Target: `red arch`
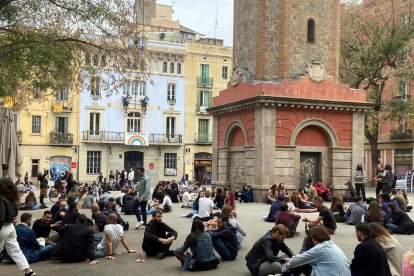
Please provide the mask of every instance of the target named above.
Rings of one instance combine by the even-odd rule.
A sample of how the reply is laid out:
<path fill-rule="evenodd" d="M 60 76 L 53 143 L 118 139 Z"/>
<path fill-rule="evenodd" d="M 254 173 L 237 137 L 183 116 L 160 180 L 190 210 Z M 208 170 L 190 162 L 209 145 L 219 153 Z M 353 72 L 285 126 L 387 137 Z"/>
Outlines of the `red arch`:
<path fill-rule="evenodd" d="M 308 146 L 325 147 L 329 147 L 329 140 L 325 131 L 321 128 L 317 126 L 308 126 L 301 130 L 296 139 L 295 144 L 297 146 Z"/>
<path fill-rule="evenodd" d="M 241 128 L 237 126 L 232 129 L 228 139 L 228 146 L 231 147 L 240 147 L 245 146 L 245 143 L 244 134 Z"/>

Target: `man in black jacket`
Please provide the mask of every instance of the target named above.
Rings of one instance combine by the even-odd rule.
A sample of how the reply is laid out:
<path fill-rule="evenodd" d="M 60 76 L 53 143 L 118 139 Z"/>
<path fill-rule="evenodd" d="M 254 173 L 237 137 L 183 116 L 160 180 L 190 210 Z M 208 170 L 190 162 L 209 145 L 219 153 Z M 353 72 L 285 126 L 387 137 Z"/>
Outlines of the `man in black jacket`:
<path fill-rule="evenodd" d="M 237 256 L 239 247 L 238 245 L 237 232 L 236 228 L 229 225 L 229 217 L 226 215 L 220 215 L 217 219 L 217 229 L 213 231 L 209 231 L 214 247 L 219 255 L 221 256 L 223 260 L 229 260 L 227 261 L 234 260 Z"/>
<path fill-rule="evenodd" d="M 290 235 L 290 230 L 282 224 L 279 224 L 275 226 L 256 242 L 245 258 L 246 260 L 246 264 L 252 275 L 267 275 L 277 273 L 282 273 L 282 268 L 281 264 L 286 263 L 289 259 L 282 256 L 278 256 L 279 252 L 281 251 L 287 255 L 290 259 L 293 255 L 292 250 L 284 243 L 284 239 Z"/>
<path fill-rule="evenodd" d="M 145 231 L 142 246 L 143 251 L 145 252 L 147 256 L 155 256 L 159 259 L 162 259 L 167 256 L 174 256 L 173 251 L 169 249 L 173 242 L 177 237 L 177 232 L 162 221 L 163 212 L 159 210 L 156 213 L 152 214 L 152 220 L 145 225 Z"/>
<path fill-rule="evenodd" d="M 352 275 L 357 276 L 366 276 L 370 275 L 383 276 L 391 276 L 391 274 L 389 266 L 385 252 L 381 245 L 376 241 L 370 237 L 371 231 L 369 224 L 357 224 L 356 227 L 356 234 L 358 239 L 361 243 L 356 246 L 354 253 L 354 258 L 350 266 Z"/>
<path fill-rule="evenodd" d="M 57 247 L 56 252 L 59 258 L 64 262 L 81 262 L 88 258 L 89 258 L 91 264 L 95 264 L 99 263 L 96 261 L 94 256 L 95 252 L 93 233 L 91 226 L 91 221 L 87 219 L 85 215 L 82 214 L 78 216 L 76 224 L 68 224 L 62 227 L 59 232 L 59 239 Z"/>

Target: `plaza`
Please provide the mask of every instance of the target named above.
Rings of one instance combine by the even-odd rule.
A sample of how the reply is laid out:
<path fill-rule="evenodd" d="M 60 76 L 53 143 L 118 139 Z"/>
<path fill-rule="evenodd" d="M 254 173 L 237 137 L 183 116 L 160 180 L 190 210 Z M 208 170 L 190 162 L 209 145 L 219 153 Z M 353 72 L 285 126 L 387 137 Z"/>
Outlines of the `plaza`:
<path fill-rule="evenodd" d="M 125 216 L 121 214 L 124 220 L 129 222 L 130 230 L 125 233 L 129 248 L 138 250 L 138 253 L 128 254 L 122 246 L 118 246 L 118 251 L 122 255 L 116 255 L 116 261 L 109 261 L 105 259 L 99 259 L 99 265 L 89 265 L 88 261 L 80 263 L 66 264 L 59 261 L 42 261 L 31 265 L 38 275 L 111 275 L 115 276 L 140 275 L 182 275 L 186 272 L 180 272 L 180 262 L 174 257 L 168 257 L 161 260 L 154 258 L 147 258 L 145 263 L 137 263 L 136 259 L 143 255 L 142 244 L 144 230 L 134 230 L 133 226 L 137 223 L 134 215 Z M 198 275 L 207 275 L 225 273 L 229 275 L 250 275 L 245 263 L 245 256 L 257 240 L 273 227 L 273 223 L 264 222 L 262 216 L 267 215 L 271 205 L 256 203 L 237 204 L 238 221 L 245 230 L 247 235 L 235 261 L 220 261 L 219 267 L 215 270 L 203 272 L 193 272 Z M 180 208 L 179 204 L 174 204 L 173 212 L 163 214 L 163 221 L 178 232 L 178 237 L 170 249 L 175 249 L 181 246 L 190 232 L 192 220 L 187 218 L 182 218 L 180 214 L 187 214 L 191 209 Z M 331 236 L 332 240 L 342 249 L 350 262 L 353 257 L 355 247 L 359 243 L 355 235 L 355 226 L 339 223 L 335 234 Z M 302 235 L 287 239 L 284 242 L 297 254 L 301 247 L 304 235 L 304 222 L 301 221 L 297 229 Z M 408 251 L 414 244 L 413 237 L 409 235 L 395 235 L 401 244 L 404 252 Z M 0 267 L 1 275 L 19 275 L 19 271 L 16 266 L 2 263 Z M 36 219 L 41 218 L 44 210 L 28 211 Z M 318 213 L 301 214 L 299 215 L 312 219 L 316 218 Z M 91 218 L 90 210 L 80 208 L 80 212 Z M 374 196 L 374 190 L 368 190 L 368 196 Z M 410 212 L 409 216 L 414 220 L 414 213 Z M 409 193 L 410 198 L 414 201 L 414 196 Z M 26 211 L 19 211 L 19 216 Z M 49 207 L 53 206 L 47 201 Z M 324 203 L 329 207 L 329 203 Z"/>

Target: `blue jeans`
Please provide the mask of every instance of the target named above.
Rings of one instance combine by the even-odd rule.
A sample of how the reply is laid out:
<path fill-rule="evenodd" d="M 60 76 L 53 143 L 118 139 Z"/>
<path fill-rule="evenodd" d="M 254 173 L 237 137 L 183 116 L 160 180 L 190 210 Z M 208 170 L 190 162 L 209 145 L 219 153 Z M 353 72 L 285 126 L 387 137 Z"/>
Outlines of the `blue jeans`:
<path fill-rule="evenodd" d="M 398 226 L 394 224 L 390 223 L 386 224 L 386 227 L 390 230 L 391 230 L 392 233 L 401 234 L 401 231 L 400 231 Z"/>
<path fill-rule="evenodd" d="M 225 243 L 220 239 L 216 239 L 212 241 L 214 247 L 217 252 L 221 257 L 224 260 L 230 261 L 235 259 L 235 257 L 233 257 L 230 251 L 227 247 Z"/>
<path fill-rule="evenodd" d="M 47 245 L 45 246 L 40 246 L 42 247 L 38 250 L 37 251 L 38 254 L 40 259 L 44 259 L 44 257 L 50 254 L 53 250 L 53 246 L 51 245 Z"/>
<path fill-rule="evenodd" d="M 142 216 L 142 220 L 146 225 L 147 221 L 147 201 L 141 201 L 135 200 L 133 206 L 133 210 L 138 222 L 142 221 L 141 220 L 141 216 Z"/>

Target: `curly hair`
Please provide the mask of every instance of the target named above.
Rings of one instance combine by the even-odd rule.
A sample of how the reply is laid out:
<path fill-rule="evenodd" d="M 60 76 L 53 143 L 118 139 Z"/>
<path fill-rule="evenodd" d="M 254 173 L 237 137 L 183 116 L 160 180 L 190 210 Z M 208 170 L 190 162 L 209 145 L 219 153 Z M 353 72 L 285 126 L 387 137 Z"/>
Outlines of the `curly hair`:
<path fill-rule="evenodd" d="M 12 181 L 8 178 L 1 178 L 0 181 L 0 195 L 4 196 L 7 199 L 11 202 L 17 205 L 19 202 L 19 196 L 17 188 Z"/>

